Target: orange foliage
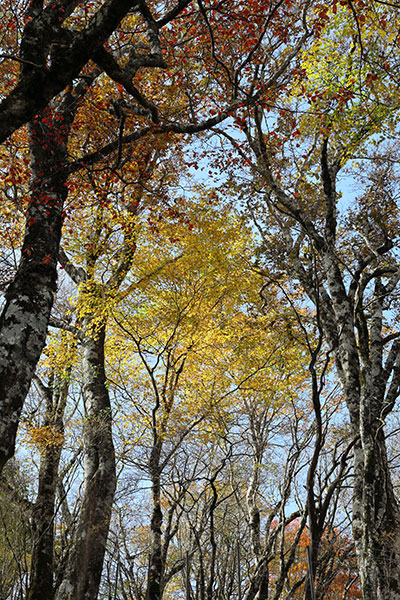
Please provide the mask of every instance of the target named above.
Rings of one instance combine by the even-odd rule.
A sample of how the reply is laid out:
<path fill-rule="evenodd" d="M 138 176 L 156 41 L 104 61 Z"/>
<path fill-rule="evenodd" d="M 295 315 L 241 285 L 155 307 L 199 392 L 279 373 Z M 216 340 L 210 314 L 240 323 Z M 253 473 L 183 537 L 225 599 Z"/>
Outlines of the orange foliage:
<path fill-rule="evenodd" d="M 325 598 L 332 600 L 342 600 L 345 589 L 347 599 L 358 599 L 362 598 L 357 572 L 354 544 L 347 534 L 340 532 L 337 528 L 327 529 L 323 535 L 319 552 L 320 560 L 317 570 L 315 586 L 318 594 L 318 588 Z M 310 545 L 310 533 L 306 527 L 301 534 L 297 548 L 295 561 L 289 572 L 289 580 L 293 583 L 307 576 L 308 571 L 307 554 L 307 549 Z M 285 547 L 289 548 L 293 543 L 298 532 L 300 521 L 298 518 L 285 528 Z M 274 558 L 270 566 L 271 578 L 272 582 L 276 579 L 278 571 L 278 558 Z M 304 592 L 304 585 L 301 585 L 295 592 L 293 597 L 299 600 L 303 600 Z M 276 522 L 272 522 L 272 528 L 276 527 Z"/>

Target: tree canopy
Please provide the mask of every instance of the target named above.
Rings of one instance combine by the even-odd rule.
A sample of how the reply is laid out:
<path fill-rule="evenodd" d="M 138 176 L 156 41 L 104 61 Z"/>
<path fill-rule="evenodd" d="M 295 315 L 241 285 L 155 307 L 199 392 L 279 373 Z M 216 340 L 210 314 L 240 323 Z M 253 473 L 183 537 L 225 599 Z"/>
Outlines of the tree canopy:
<path fill-rule="evenodd" d="M 383 599 L 400 600 L 400 509 L 398 497 L 397 420 L 400 383 L 399 279 L 399 9 L 397 2 L 350 0 L 196 0 L 159 1 L 94 0 L 6 0 L 0 8 L 0 178 L 0 288 L 3 294 L 0 321 L 0 597 L 58 600 L 184 600 Z"/>

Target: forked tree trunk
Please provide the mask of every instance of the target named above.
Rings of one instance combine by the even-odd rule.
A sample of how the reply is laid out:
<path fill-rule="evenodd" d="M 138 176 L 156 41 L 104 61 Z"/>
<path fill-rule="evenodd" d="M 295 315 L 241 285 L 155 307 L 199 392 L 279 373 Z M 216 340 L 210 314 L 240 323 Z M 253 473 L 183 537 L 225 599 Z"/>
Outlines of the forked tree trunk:
<path fill-rule="evenodd" d="M 336 338 L 337 346 L 333 346 L 337 371 L 340 377 L 356 443 L 354 453 L 353 531 L 358 561 L 362 591 L 364 600 L 400 600 L 400 509 L 394 493 L 388 461 L 384 429 L 385 419 L 392 409 L 400 389 L 400 358 L 397 339 L 384 356 L 385 335 L 383 321 L 383 309 L 386 295 L 391 286 L 383 287 L 380 277 L 375 278 L 375 288 L 368 300 L 368 321 L 363 306 L 363 300 L 345 291 L 345 287 L 336 256 L 328 249 L 321 252 L 324 261 L 335 320 L 335 333 L 329 325 L 331 317 L 324 322 L 329 340 Z M 393 281 L 393 287 L 398 279 L 396 274 Z"/>
<path fill-rule="evenodd" d="M 321 195 L 318 218 L 307 207 L 307 198 L 298 199 L 282 188 L 272 171 L 269 152 L 263 136 L 263 114 L 261 109 L 255 109 L 256 130 L 255 137 L 248 131 L 249 142 L 257 158 L 258 170 L 268 189 L 269 206 L 274 199 L 277 211 L 289 215 L 301 230 L 300 236 L 290 222 L 279 217 L 283 239 L 286 243 L 286 267 L 289 277 L 295 276 L 321 314 L 321 322 L 327 342 L 331 349 L 349 413 L 354 441 L 354 463 L 353 528 L 364 600 L 400 600 L 400 508 L 394 493 L 388 464 L 384 430 L 385 420 L 400 394 L 400 355 L 399 330 L 387 334 L 383 315 L 398 292 L 400 269 L 397 253 L 391 253 L 394 244 L 386 232 L 379 243 L 368 241 L 360 247 L 357 242 L 348 258 L 338 244 L 338 232 L 336 179 L 343 160 L 343 151 L 334 146 L 330 153 L 328 136 L 323 139 L 320 147 L 321 175 L 320 181 Z M 305 239 L 309 241 L 309 255 L 302 252 Z"/>

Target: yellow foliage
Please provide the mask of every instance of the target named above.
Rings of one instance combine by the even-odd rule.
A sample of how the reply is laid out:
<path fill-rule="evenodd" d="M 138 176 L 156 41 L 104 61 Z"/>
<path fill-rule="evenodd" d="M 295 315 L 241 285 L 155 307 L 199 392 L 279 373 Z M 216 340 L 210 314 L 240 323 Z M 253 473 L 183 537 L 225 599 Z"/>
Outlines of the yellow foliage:
<path fill-rule="evenodd" d="M 322 34 L 313 39 L 311 45 L 303 50 L 301 56 L 301 64 L 293 90 L 294 95 L 301 99 L 302 106 L 305 102 L 309 104 L 309 110 L 303 110 L 304 115 L 300 120 L 300 133 L 328 135 L 347 150 L 346 157 L 377 132 L 383 133 L 383 128 L 392 129 L 398 105 L 398 86 L 393 81 L 390 71 L 393 57 L 397 50 L 398 25 L 395 18 L 391 20 L 386 17 L 387 8 L 376 3 L 371 3 L 370 11 L 366 5 L 362 11 L 362 20 L 357 22 L 347 4 L 341 3 L 336 5 L 335 10 L 327 9 L 327 20 Z M 372 63 L 374 73 L 370 73 Z"/>
<path fill-rule="evenodd" d="M 23 436 L 24 441 L 32 446 L 41 453 L 51 447 L 57 448 L 63 446 L 64 440 L 64 435 L 57 428 L 52 425 L 48 425 L 40 427 L 35 426 L 31 423 L 25 423 L 25 432 Z"/>
<path fill-rule="evenodd" d="M 191 228 L 184 223 L 161 223 L 156 233 L 144 239 L 138 234 L 136 256 L 132 269 L 109 312 L 116 318 L 107 338 L 108 371 L 111 381 L 129 401 L 122 402 L 116 419 L 121 440 L 121 454 L 128 453 L 139 445 L 150 446 L 156 437 L 162 441 L 177 440 L 190 430 L 190 440 L 204 444 L 224 436 L 231 423 L 246 410 L 245 402 L 251 396 L 260 407 L 272 406 L 283 407 L 289 395 L 302 391 L 305 377 L 301 358 L 304 348 L 289 335 L 289 318 L 275 297 L 268 313 L 250 316 L 249 307 L 259 304 L 260 277 L 248 267 L 254 244 L 249 230 L 234 212 L 219 205 L 214 207 L 201 198 L 184 206 Z"/>
<path fill-rule="evenodd" d="M 64 330 L 60 330 L 55 333 L 51 332 L 47 339 L 44 355 L 41 361 L 41 366 L 48 374 L 52 373 L 61 378 L 69 376 L 70 369 L 76 364 L 77 358 L 77 351 L 76 340 L 73 334 Z"/>

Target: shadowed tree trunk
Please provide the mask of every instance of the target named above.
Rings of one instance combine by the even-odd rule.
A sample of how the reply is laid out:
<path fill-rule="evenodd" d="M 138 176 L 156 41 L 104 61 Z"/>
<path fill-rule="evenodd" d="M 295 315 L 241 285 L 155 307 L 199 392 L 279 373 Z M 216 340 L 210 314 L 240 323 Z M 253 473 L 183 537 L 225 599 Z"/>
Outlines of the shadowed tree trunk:
<path fill-rule="evenodd" d="M 54 596 L 54 530 L 55 502 L 58 480 L 58 470 L 63 442 L 64 427 L 63 418 L 68 392 L 68 375 L 61 378 L 53 376 L 48 388 L 40 385 L 46 401 L 46 413 L 44 426 L 50 428 L 52 438 L 42 451 L 40 464 L 38 492 L 32 515 L 34 531 L 34 539 L 31 563 L 31 581 L 27 600 L 52 600 Z"/>
<path fill-rule="evenodd" d="M 149 564 L 146 600 L 161 600 L 163 585 L 163 575 L 164 567 L 162 559 L 162 524 L 163 516 L 161 508 L 161 484 L 160 479 L 161 475 L 160 462 L 160 456 L 162 444 L 161 440 L 157 439 L 152 449 L 149 464 L 149 469 L 152 485 L 152 512 L 150 529 L 151 531 L 151 546 Z"/>
<path fill-rule="evenodd" d="M 47 331 L 57 283 L 57 266 L 62 229 L 64 205 L 68 192 L 66 185 L 68 176 L 67 145 L 72 124 L 80 101 L 100 71 L 93 70 L 86 78 L 68 91 L 56 102 L 54 107 L 48 107 L 29 124 L 29 142 L 31 157 L 31 180 L 25 232 L 20 261 L 15 277 L 5 293 L 5 303 L 0 318 L 0 471 L 8 459 L 14 454 L 15 438 L 21 411 L 46 339 Z"/>
<path fill-rule="evenodd" d="M 28 392 L 34 372 L 45 342 L 50 314 L 56 289 L 57 274 L 56 270 L 62 223 L 62 212 L 67 193 L 65 173 L 59 168 L 66 161 L 66 144 L 68 136 L 68 120 L 64 130 L 55 135 L 54 123 L 49 112 L 40 114 L 29 126 L 32 174 L 29 205 L 27 213 L 26 227 L 19 266 L 13 281 L 5 292 L 5 302 L 0 319 L 0 471 L 8 459 L 14 454 L 15 438 L 23 403 Z"/>

